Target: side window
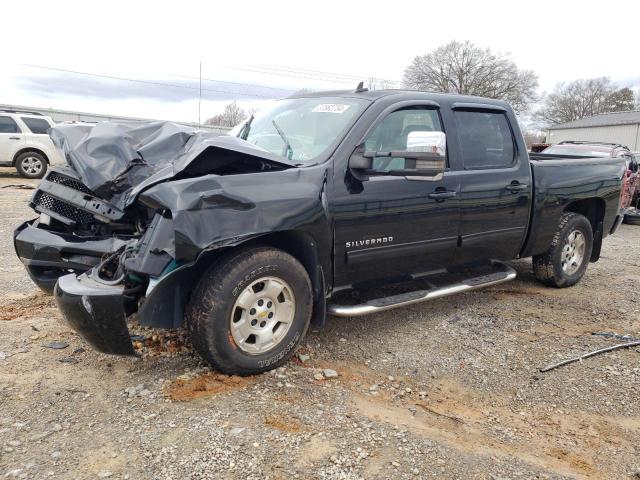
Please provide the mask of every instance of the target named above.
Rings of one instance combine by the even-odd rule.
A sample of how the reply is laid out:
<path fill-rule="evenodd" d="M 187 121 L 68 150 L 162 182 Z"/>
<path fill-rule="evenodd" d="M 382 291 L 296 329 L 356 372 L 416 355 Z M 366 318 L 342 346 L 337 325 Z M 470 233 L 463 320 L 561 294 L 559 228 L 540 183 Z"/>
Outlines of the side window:
<path fill-rule="evenodd" d="M 513 165 L 514 159 L 514 146 L 512 134 L 506 116 L 502 113 L 479 111 L 454 111 L 461 145 L 463 163 L 465 170 L 499 168 L 507 168 Z"/>
<path fill-rule="evenodd" d="M 52 127 L 49 124 L 45 119 L 39 118 L 25 117 L 21 117 L 21 120 L 26 124 L 30 131 L 34 134 L 47 134 L 49 129 Z"/>
<path fill-rule="evenodd" d="M 365 150 L 370 151 L 383 152 L 411 150 L 407 145 L 407 140 L 410 133 L 422 131 L 442 131 L 442 127 L 437 110 L 432 108 L 411 107 L 395 111 L 387 115 L 368 136 L 365 142 Z M 405 168 L 405 159 L 396 157 L 375 157 L 373 161 L 373 169 L 379 171 L 391 171 Z"/>
<path fill-rule="evenodd" d="M 5 116 L 0 116 L 0 133 L 20 133 L 20 130 L 17 124 L 11 117 Z"/>

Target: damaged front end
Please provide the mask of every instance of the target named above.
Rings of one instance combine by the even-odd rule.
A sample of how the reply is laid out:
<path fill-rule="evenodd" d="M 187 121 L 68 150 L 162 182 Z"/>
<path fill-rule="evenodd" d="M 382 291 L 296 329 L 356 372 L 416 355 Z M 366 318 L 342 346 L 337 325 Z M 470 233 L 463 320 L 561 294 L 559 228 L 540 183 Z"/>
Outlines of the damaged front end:
<path fill-rule="evenodd" d="M 104 353 L 135 355 L 127 326 L 127 317 L 136 312 L 139 324 L 163 328 L 177 327 L 181 324 L 184 306 L 202 267 L 197 260 L 264 233 L 303 223 L 323 215 L 317 179 L 306 178 L 302 171 L 278 157 L 234 137 L 222 137 L 167 123 L 144 124 L 136 126 L 106 123 L 95 126 L 65 125 L 54 128 L 51 135 L 56 144 L 65 154 L 69 166 L 50 170 L 35 192 L 30 205 L 41 216 L 18 227 L 14 235 L 15 249 L 35 283 L 46 291 L 52 291 L 66 321 L 96 349 Z"/>
<path fill-rule="evenodd" d="M 119 249 L 138 236 L 145 221 L 146 212 L 132 209 L 126 214 L 115 206 L 97 196 L 86 187 L 76 173 L 70 167 L 58 167 L 48 171 L 32 197 L 29 205 L 40 215 L 37 219 L 28 221 L 19 226 L 14 233 L 14 246 L 18 256 L 25 266 L 30 277 L 44 292 L 51 293 L 58 278 L 67 273 L 81 273 L 94 267 L 107 255 Z"/>

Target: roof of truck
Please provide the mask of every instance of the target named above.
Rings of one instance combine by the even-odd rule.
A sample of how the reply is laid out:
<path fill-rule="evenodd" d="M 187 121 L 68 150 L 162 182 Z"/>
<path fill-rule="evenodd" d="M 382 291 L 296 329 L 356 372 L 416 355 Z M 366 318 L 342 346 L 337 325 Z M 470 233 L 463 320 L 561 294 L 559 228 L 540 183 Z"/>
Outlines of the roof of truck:
<path fill-rule="evenodd" d="M 399 100 L 408 99 L 418 99 L 448 102 L 458 102 L 479 103 L 503 106 L 508 107 L 507 103 L 501 100 L 481 97 L 457 94 L 429 92 L 423 91 L 403 89 L 365 90 L 341 90 L 310 92 L 306 92 L 292 95 L 286 98 L 333 97 L 349 97 L 365 99 L 373 102 L 379 99 L 393 95 L 400 96 Z"/>

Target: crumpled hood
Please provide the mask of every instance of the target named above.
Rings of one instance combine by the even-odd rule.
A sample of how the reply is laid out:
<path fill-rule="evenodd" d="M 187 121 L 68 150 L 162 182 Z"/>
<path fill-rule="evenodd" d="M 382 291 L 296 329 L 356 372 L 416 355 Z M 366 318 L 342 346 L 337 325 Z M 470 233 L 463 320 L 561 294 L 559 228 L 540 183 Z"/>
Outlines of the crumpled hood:
<path fill-rule="evenodd" d="M 206 161 L 192 172 L 194 176 L 216 173 L 216 169 L 231 165 L 235 162 L 249 162 L 249 172 L 253 162 L 256 171 L 264 170 L 265 163 L 281 170 L 295 166 L 284 158 L 273 154 L 239 138 L 201 131 L 194 128 L 169 122 L 103 122 L 96 124 L 60 124 L 51 129 L 50 136 L 55 144 L 62 152 L 67 162 L 77 173 L 85 185 L 102 198 L 121 208 L 130 204 L 139 192 L 151 185 L 172 178 L 191 167 L 206 155 Z"/>

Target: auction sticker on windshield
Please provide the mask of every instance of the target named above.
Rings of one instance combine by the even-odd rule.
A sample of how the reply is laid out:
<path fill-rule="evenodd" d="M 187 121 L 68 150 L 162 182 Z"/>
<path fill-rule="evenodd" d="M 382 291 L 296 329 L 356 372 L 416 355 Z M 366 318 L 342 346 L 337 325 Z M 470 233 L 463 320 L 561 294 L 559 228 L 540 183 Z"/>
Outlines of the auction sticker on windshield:
<path fill-rule="evenodd" d="M 339 113 L 339 114 L 343 113 L 348 109 L 350 105 L 342 104 L 318 104 L 311 112 L 332 113 Z"/>

